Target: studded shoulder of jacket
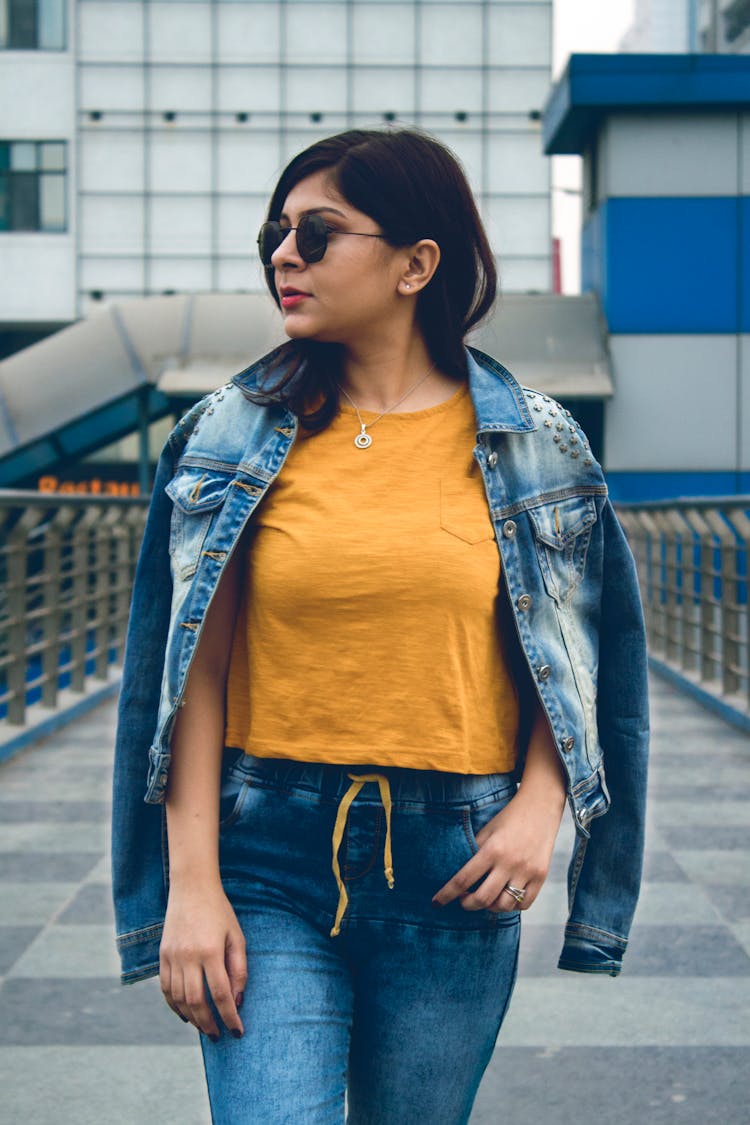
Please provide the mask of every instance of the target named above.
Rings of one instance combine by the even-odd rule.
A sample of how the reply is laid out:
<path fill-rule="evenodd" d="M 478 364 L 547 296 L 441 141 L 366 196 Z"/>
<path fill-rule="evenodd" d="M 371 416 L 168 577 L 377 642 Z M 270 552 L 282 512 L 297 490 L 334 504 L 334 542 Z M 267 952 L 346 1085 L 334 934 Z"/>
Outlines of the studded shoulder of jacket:
<path fill-rule="evenodd" d="M 590 467 L 597 464 L 586 435 L 572 413 L 552 397 L 527 387 L 523 387 L 524 394 L 533 418 L 537 424 L 539 435 L 557 449 L 558 454 L 580 462 L 582 467 Z"/>

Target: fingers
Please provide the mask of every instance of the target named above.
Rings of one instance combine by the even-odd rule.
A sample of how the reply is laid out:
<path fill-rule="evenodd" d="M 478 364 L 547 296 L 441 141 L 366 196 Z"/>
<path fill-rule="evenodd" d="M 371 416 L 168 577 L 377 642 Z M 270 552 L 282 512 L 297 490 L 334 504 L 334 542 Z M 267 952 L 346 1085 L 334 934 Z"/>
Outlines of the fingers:
<path fill-rule="evenodd" d="M 236 1039 L 244 1035 L 244 1026 L 238 1010 L 241 1006 L 247 975 L 244 941 L 240 932 L 239 938 L 234 937 L 228 946 L 225 963 L 219 957 L 208 960 L 204 969 L 199 961 L 188 963 L 182 968 L 163 958 L 160 969 L 160 985 L 166 1004 L 185 1022 L 189 1022 L 216 1042 L 221 1034 L 209 1002 L 209 995 L 225 1027 Z"/>
<path fill-rule="evenodd" d="M 431 899 L 434 906 L 443 906 L 460 896 L 467 894 L 469 890 L 482 876 L 488 870 L 489 862 L 478 853 L 461 868 Z M 495 898 L 499 892 L 499 886 Z"/>
<path fill-rule="evenodd" d="M 166 1003 L 177 1016 L 184 1022 L 189 1022 L 188 1017 L 184 1015 L 173 999 L 171 981 L 172 976 L 170 963 L 162 958 L 160 966 L 160 987 Z"/>
<path fill-rule="evenodd" d="M 509 912 L 528 909 L 534 902 L 545 880 L 547 871 L 540 870 L 538 866 L 524 872 L 522 868 L 515 867 L 501 855 L 491 856 L 485 846 L 479 852 L 452 877 L 432 898 L 433 905 L 442 907 L 458 897 L 461 907 L 468 910 L 490 910 L 494 912 Z M 521 903 L 506 889 L 508 885 L 525 891 Z M 470 889 L 482 878 L 475 890 Z"/>
<path fill-rule="evenodd" d="M 238 1012 L 235 998 L 237 994 L 233 989 L 230 978 L 223 963 L 219 964 L 214 963 L 206 968 L 206 978 L 212 999 L 222 1021 L 227 1029 L 233 1037 L 240 1038 L 244 1032 L 244 1027 Z"/>
<path fill-rule="evenodd" d="M 228 935 L 225 954 L 225 962 L 231 991 L 235 1005 L 238 1012 L 241 1007 L 247 979 L 247 963 L 245 941 L 242 931 L 238 928 L 237 933 Z"/>

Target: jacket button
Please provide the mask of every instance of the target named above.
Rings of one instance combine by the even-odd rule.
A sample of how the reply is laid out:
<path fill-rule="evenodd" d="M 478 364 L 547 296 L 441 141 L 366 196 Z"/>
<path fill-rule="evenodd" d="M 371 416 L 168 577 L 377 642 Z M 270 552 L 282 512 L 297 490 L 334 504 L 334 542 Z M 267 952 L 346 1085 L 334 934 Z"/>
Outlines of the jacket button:
<path fill-rule="evenodd" d="M 531 607 L 532 601 L 531 595 L 523 594 L 517 600 L 516 604 L 518 609 L 523 612 L 527 611 Z"/>
<path fill-rule="evenodd" d="M 511 539 L 515 537 L 517 529 L 516 523 L 512 520 L 505 521 L 503 528 L 503 534 L 506 538 Z"/>
<path fill-rule="evenodd" d="M 575 745 L 575 738 L 572 736 L 570 736 L 565 738 L 562 742 L 562 748 L 564 752 L 569 753 L 574 749 Z"/>
<path fill-rule="evenodd" d="M 587 811 L 585 807 L 581 807 L 576 814 L 576 819 L 582 827 L 586 827 L 589 818 Z"/>
<path fill-rule="evenodd" d="M 489 468 L 493 469 L 496 467 L 498 460 L 498 455 L 496 451 L 492 451 L 488 456 L 487 461 Z"/>
<path fill-rule="evenodd" d="M 537 676 L 540 681 L 546 681 L 550 677 L 552 669 L 548 664 L 543 664 L 537 668 Z"/>

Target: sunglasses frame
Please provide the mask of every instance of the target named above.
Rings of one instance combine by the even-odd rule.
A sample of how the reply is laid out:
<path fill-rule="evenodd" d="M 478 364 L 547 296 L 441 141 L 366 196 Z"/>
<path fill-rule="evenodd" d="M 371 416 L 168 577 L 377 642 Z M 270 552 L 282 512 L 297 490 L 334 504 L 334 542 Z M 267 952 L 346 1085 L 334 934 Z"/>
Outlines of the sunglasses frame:
<path fill-rule="evenodd" d="M 330 231 L 322 215 L 315 213 L 302 215 L 296 228 L 284 226 L 277 220 L 270 220 L 263 223 L 260 229 L 257 240 L 259 254 L 265 269 L 273 269 L 272 256 L 291 232 L 296 232 L 297 251 L 302 260 L 308 264 L 312 264 L 321 260 L 327 252 L 329 233 L 383 239 L 384 235 L 375 233 L 343 231 L 339 230 Z M 276 243 L 270 253 L 264 246 L 264 242 L 272 235 Z"/>

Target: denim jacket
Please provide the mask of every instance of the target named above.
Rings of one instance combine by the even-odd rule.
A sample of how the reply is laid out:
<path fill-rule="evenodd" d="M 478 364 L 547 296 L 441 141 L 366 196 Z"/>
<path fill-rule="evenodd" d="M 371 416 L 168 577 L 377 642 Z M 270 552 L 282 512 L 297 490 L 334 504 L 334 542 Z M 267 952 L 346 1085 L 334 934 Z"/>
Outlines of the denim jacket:
<path fill-rule="evenodd" d="M 544 707 L 568 781 L 568 801 L 575 827 L 575 842 L 568 872 L 569 911 L 559 968 L 618 975 L 638 894 L 642 866 L 648 738 L 647 668 L 644 626 L 634 562 L 607 495 L 606 483 L 585 437 L 569 413 L 548 396 L 521 387 L 501 364 L 473 349 L 467 349 L 468 382 L 478 425 L 473 455 L 482 473 L 503 571 L 500 595 L 508 600 L 517 629 L 519 674 Z M 159 460 L 147 523 L 136 571 L 119 704 L 113 798 L 112 863 L 117 935 L 124 984 L 156 974 L 168 889 L 168 861 L 164 799 L 170 761 L 170 735 L 205 616 L 223 570 L 247 522 L 281 469 L 298 432 L 298 419 L 282 405 L 259 406 L 248 399 L 278 348 L 197 404 L 173 430 Z"/>

